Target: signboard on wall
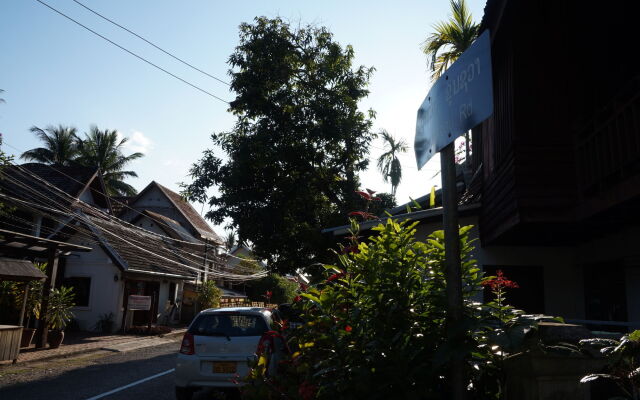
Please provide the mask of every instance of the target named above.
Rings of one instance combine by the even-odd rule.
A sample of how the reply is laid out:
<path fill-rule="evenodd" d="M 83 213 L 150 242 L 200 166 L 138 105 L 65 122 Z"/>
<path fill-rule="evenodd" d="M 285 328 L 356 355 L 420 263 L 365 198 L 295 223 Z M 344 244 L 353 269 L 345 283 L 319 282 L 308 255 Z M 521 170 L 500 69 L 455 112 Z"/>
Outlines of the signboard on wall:
<path fill-rule="evenodd" d="M 128 310 L 150 310 L 151 306 L 151 296 L 129 295 L 128 300 L 128 307 L 127 305 Z"/>

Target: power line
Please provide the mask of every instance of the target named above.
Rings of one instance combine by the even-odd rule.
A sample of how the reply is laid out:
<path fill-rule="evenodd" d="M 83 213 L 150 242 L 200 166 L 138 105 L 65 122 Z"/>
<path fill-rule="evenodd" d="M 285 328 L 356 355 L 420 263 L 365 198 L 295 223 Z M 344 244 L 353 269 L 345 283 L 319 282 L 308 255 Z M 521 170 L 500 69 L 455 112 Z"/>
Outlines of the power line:
<path fill-rule="evenodd" d="M 141 237 L 145 236 L 150 237 L 159 237 L 164 240 L 168 240 L 189 246 L 204 246 L 204 244 L 199 242 L 190 242 L 177 239 L 150 231 L 113 216 L 99 209 L 72 196 L 53 185 L 27 169 L 15 163 L 11 163 L 17 170 L 23 176 L 29 175 L 28 179 L 37 184 L 45 190 L 67 201 L 82 203 L 84 206 L 108 221 L 115 223 L 135 234 Z M 77 213 L 69 207 L 54 200 L 54 204 L 58 205 L 59 209 L 49 209 L 77 219 Z M 10 177 L 5 176 L 10 180 L 27 190 L 43 198 L 49 204 L 52 200 Z M 170 228 L 172 227 L 165 223 L 128 206 L 124 203 L 120 203 L 124 206 L 135 212 Z M 86 184 L 46 164 L 43 164 L 52 170 L 82 185 Z M 224 256 L 240 260 L 257 261 L 234 256 L 228 253 Z M 197 258 L 206 259 L 204 257 L 182 250 L 178 250 Z M 21 151 L 21 150 L 5 142 L 10 147 L 16 150 Z M 92 188 L 99 196 L 104 194 Z M 67 222 L 56 220 L 63 225 L 67 225 Z M 28 196 L 33 200 L 38 201 L 32 196 Z M 85 219 L 85 224 L 89 221 Z M 48 208 L 41 205 L 38 206 Z"/>
<path fill-rule="evenodd" d="M 186 80 L 174 74 L 141 56 L 131 51 L 81 23 L 51 6 L 41 0 L 34 0 L 62 16 L 101 38 L 124 51 L 144 62 L 173 77 L 174 78 L 224 103 L 229 104 L 229 102 Z"/>
<path fill-rule="evenodd" d="M 72 0 L 76 3 L 94 14 L 107 21 L 115 25 L 129 33 L 137 37 L 150 45 L 166 54 L 180 62 L 201 73 L 215 80 L 228 86 L 231 84 L 198 68 L 184 60 L 167 51 L 150 41 L 138 34 L 103 15 L 94 10 L 77 0 Z"/>

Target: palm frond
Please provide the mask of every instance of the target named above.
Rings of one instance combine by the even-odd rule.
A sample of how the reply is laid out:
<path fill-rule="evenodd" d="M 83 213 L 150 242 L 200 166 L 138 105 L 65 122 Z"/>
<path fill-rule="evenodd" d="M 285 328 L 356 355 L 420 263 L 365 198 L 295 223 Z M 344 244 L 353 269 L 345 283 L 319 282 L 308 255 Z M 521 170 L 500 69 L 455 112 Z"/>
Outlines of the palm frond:
<path fill-rule="evenodd" d="M 428 63 L 432 72 L 432 79 L 435 80 L 441 76 L 446 70 L 473 42 L 477 36 L 479 31 L 479 25 L 474 23 L 472 16 L 466 4 L 465 0 L 451 0 L 451 7 L 452 13 L 448 20 L 438 22 L 432 26 L 433 31 L 421 45 L 421 49 L 428 58 Z"/>

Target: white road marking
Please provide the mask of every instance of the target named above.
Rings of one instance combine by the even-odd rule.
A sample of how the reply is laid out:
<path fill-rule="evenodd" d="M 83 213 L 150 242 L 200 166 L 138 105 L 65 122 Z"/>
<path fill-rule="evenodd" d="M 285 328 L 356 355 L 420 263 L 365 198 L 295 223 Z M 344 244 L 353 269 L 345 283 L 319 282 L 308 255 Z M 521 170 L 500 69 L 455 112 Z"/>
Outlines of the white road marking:
<path fill-rule="evenodd" d="M 154 375 L 148 377 L 117 388 L 112 390 L 90 398 L 85 400 L 96 400 L 110 395 L 140 384 L 156 378 L 173 372 L 175 371 L 175 367 L 171 369 Z"/>

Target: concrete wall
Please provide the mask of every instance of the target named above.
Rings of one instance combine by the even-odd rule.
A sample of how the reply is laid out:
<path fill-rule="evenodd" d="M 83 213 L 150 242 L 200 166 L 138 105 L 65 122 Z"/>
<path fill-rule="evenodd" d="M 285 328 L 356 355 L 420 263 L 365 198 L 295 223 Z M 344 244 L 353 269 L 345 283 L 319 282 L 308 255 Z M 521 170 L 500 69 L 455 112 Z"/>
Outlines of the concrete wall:
<path fill-rule="evenodd" d="M 72 311 L 82 330 L 92 330 L 101 315 L 113 312 L 114 330 L 118 327 L 122 318 L 122 300 L 124 288 L 121 277 L 121 271 L 100 247 L 94 243 L 84 243 L 80 240 L 75 240 L 71 242 L 92 247 L 94 251 L 83 253 L 74 253 L 66 258 L 64 277 L 91 277 L 89 303 L 87 307 L 75 307 Z M 114 277 L 119 278 L 115 282 Z"/>

